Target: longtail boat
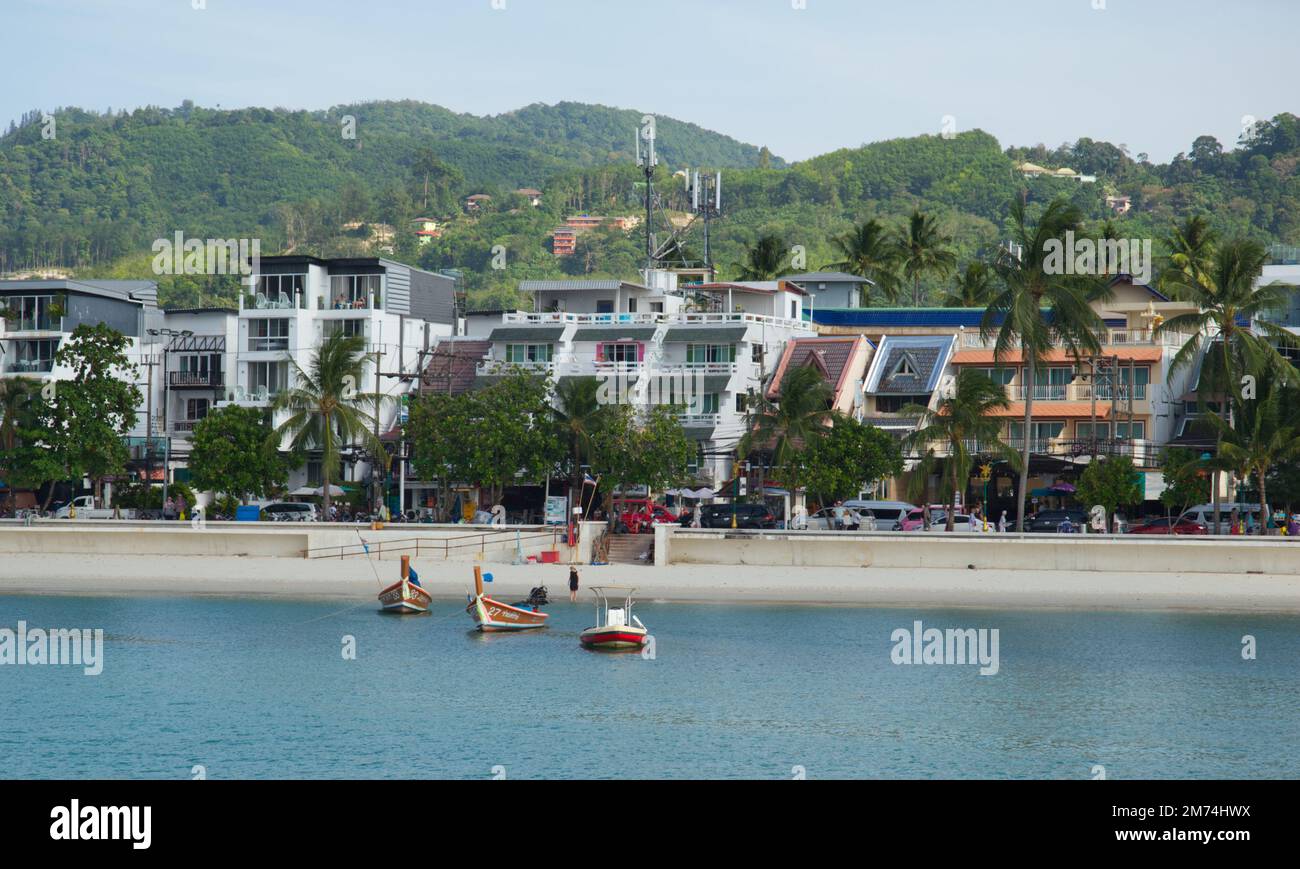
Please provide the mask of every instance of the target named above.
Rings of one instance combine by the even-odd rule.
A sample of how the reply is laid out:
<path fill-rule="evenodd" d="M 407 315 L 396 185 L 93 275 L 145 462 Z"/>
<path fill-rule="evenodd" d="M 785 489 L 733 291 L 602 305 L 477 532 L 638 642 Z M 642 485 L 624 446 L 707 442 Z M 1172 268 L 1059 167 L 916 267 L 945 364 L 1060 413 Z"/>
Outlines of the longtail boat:
<path fill-rule="evenodd" d="M 534 589 L 529 600 L 507 605 L 484 594 L 483 574 L 480 566 L 474 565 L 475 593 L 470 596 L 466 611 L 474 621 L 481 632 L 513 632 L 546 627 L 548 615 L 539 610 L 546 602 L 545 587 Z"/>
<path fill-rule="evenodd" d="M 580 643 L 584 648 L 606 651 L 631 651 L 641 649 L 647 642 L 648 630 L 632 612 L 634 588 L 619 586 L 597 586 L 590 589 L 596 596 L 596 625 L 583 631 L 580 635 Z M 624 597 L 622 606 L 611 606 L 607 592 L 617 592 Z"/>
<path fill-rule="evenodd" d="M 410 556 L 404 554 L 401 558 L 401 579 L 396 583 L 382 590 L 378 595 L 383 611 L 401 614 L 419 614 L 427 612 L 432 600 L 431 596 L 419 583 L 418 574 L 410 568 Z"/>

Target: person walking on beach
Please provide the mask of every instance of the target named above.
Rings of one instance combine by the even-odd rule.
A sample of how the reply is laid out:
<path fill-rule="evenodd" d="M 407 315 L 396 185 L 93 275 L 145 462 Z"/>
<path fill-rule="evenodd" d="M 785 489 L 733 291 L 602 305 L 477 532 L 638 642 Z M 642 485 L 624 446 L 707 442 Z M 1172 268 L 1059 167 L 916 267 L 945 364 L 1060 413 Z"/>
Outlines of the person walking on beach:
<path fill-rule="evenodd" d="M 577 594 L 579 586 L 579 575 L 576 567 L 571 565 L 569 575 L 569 590 L 571 602 L 577 602 Z"/>

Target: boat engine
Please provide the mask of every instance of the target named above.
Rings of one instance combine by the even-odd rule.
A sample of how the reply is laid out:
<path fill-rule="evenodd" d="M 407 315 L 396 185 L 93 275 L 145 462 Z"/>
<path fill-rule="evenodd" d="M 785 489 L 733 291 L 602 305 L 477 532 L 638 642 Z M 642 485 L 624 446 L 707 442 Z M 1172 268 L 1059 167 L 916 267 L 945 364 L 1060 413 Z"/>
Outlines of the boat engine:
<path fill-rule="evenodd" d="M 532 589 L 527 601 L 530 605 L 539 606 L 544 606 L 549 603 L 548 594 L 548 589 L 544 586 L 539 586 Z"/>

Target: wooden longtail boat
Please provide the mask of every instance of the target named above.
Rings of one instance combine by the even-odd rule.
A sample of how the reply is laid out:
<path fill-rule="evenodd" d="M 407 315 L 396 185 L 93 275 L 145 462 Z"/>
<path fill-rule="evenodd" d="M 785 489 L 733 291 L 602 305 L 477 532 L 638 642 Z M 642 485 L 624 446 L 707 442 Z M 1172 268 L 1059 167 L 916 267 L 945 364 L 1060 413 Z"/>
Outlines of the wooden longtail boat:
<path fill-rule="evenodd" d="M 545 627 L 549 615 L 540 611 L 539 605 L 522 602 L 514 604 L 506 604 L 485 595 L 483 587 L 483 576 L 481 567 L 476 564 L 474 568 L 475 584 L 475 594 L 469 597 L 469 602 L 466 611 L 475 622 L 480 632 L 514 632 Z"/>
<path fill-rule="evenodd" d="M 647 642 L 648 630 L 632 612 L 634 588 L 619 586 L 598 586 L 590 588 L 597 598 L 596 611 L 597 625 L 581 632 L 580 642 L 584 648 L 606 651 L 634 651 L 642 648 Z M 621 607 L 611 607 L 606 592 L 626 593 Z"/>
<path fill-rule="evenodd" d="M 431 596 L 419 583 L 418 576 L 410 568 L 410 556 L 405 555 L 401 556 L 401 580 L 381 591 L 377 597 L 384 611 L 401 614 L 419 614 L 427 612 L 432 600 Z"/>

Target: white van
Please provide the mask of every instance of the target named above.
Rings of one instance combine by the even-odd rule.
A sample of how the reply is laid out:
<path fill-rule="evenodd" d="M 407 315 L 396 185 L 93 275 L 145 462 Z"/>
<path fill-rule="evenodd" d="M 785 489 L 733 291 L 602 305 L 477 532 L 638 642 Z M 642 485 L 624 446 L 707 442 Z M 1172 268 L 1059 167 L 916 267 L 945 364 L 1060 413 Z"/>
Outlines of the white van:
<path fill-rule="evenodd" d="M 317 511 L 313 504 L 299 502 L 274 502 L 261 507 L 261 513 L 263 517 L 272 521 L 286 521 L 309 522 L 317 521 Z"/>
<path fill-rule="evenodd" d="M 910 511 L 916 509 L 914 505 L 899 501 L 851 500 L 844 502 L 844 506 L 851 508 L 861 515 L 865 520 L 874 517 L 874 530 L 883 531 L 895 531 L 900 530 L 900 524 Z"/>
<path fill-rule="evenodd" d="M 1234 509 L 1242 521 L 1250 524 L 1252 520 L 1256 529 L 1262 528 L 1267 521 L 1267 513 L 1261 516 L 1259 503 L 1234 503 L 1224 502 L 1219 504 L 1220 534 L 1230 534 L 1230 525 Z M 1214 534 L 1214 505 L 1208 503 L 1191 507 L 1180 516 L 1180 521 L 1192 521 L 1204 525 L 1209 533 Z"/>

